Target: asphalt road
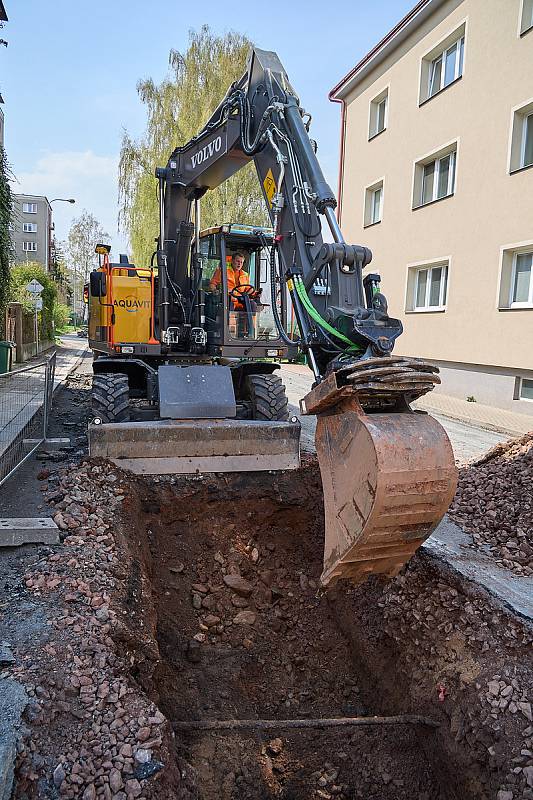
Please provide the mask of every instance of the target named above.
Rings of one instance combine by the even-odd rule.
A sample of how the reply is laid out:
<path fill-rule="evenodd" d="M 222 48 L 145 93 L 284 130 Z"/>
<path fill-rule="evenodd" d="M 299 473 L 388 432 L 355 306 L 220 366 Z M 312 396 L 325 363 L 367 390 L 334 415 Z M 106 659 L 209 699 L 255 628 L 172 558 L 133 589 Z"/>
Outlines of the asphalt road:
<path fill-rule="evenodd" d="M 432 415 L 440 422 L 448 434 L 458 463 L 463 463 L 479 457 L 485 453 L 496 444 L 511 438 L 506 435 L 454 420 L 437 414 Z M 299 400 L 310 390 L 312 382 L 312 372 L 306 368 L 296 365 L 282 365 L 281 372 L 287 391 L 291 412 L 299 416 L 302 426 L 301 446 L 303 451 L 314 452 L 314 434 L 316 418 L 312 416 L 301 416 L 299 410 Z"/>

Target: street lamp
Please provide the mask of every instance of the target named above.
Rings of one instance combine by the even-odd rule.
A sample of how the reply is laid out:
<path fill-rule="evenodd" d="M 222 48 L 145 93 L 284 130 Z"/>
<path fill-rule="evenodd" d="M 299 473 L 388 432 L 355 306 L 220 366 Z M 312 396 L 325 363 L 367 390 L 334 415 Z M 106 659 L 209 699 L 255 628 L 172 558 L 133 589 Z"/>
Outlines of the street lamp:
<path fill-rule="evenodd" d="M 55 198 L 50 201 L 50 204 L 57 201 L 66 202 L 71 203 L 69 204 L 73 204 L 77 201 L 73 198 L 68 198 L 70 199 L 64 198 Z"/>

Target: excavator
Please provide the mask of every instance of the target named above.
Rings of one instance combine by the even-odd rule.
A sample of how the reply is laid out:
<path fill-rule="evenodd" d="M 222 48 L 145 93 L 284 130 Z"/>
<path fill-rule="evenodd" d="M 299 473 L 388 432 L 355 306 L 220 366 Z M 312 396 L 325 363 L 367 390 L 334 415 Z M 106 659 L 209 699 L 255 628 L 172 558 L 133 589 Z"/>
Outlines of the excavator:
<path fill-rule="evenodd" d="M 393 348 L 402 331 L 402 321 L 390 316 L 378 273 L 362 273 L 372 260 L 368 247 L 346 243 L 335 215 L 336 199 L 321 170 L 309 131 L 311 118 L 303 108 L 276 53 L 253 48 L 244 75 L 234 83 L 197 136 L 173 151 L 166 166 L 156 169 L 159 204 L 159 236 L 150 267 L 136 267 L 124 256 L 112 264 L 107 246 L 99 245 L 100 266 L 89 275 L 89 340 L 93 353 L 93 420 L 89 427 L 90 453 L 139 474 L 160 474 L 293 469 L 299 466 L 300 420 L 289 415 L 285 388 L 277 372 L 282 359 L 301 351 L 314 377 L 312 388 L 300 402 L 301 414 L 317 416 L 315 441 L 324 492 L 325 540 L 322 585 L 329 586 L 344 578 L 358 584 L 371 575 L 395 576 L 442 519 L 455 492 L 457 475 L 449 439 L 437 420 L 410 405 L 440 382 L 437 368 L 419 359 L 393 355 Z M 201 198 L 253 160 L 272 228 L 229 223 L 201 230 Z M 331 243 L 322 238 L 323 223 L 329 228 Z"/>

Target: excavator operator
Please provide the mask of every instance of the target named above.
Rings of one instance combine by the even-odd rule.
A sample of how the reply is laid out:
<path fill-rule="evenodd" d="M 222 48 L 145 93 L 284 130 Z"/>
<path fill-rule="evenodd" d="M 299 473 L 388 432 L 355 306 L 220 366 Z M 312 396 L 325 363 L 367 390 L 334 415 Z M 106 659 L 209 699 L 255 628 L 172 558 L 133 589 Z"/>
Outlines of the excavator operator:
<path fill-rule="evenodd" d="M 231 263 L 227 265 L 227 276 L 228 292 L 230 296 L 232 310 L 244 310 L 245 308 L 242 297 L 246 294 L 248 296 L 252 312 L 256 310 L 256 301 L 258 300 L 259 294 L 250 283 L 250 278 L 249 273 L 244 270 L 245 256 L 243 251 L 237 251 L 232 254 Z M 219 266 L 215 271 L 209 283 L 210 289 L 215 291 L 221 289 L 222 279 L 221 269 Z"/>

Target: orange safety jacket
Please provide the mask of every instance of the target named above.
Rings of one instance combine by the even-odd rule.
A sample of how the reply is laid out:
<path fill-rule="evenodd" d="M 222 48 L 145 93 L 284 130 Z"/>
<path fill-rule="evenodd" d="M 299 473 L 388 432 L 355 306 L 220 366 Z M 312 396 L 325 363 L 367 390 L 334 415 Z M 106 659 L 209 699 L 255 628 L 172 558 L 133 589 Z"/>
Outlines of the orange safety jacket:
<path fill-rule="evenodd" d="M 250 284 L 250 278 L 248 273 L 243 270 L 234 270 L 232 266 L 228 265 L 227 268 L 227 274 L 228 292 L 231 292 L 235 288 L 243 285 Z M 209 285 L 211 289 L 218 289 L 221 285 L 222 279 L 220 266 L 215 271 L 210 281 Z"/>

